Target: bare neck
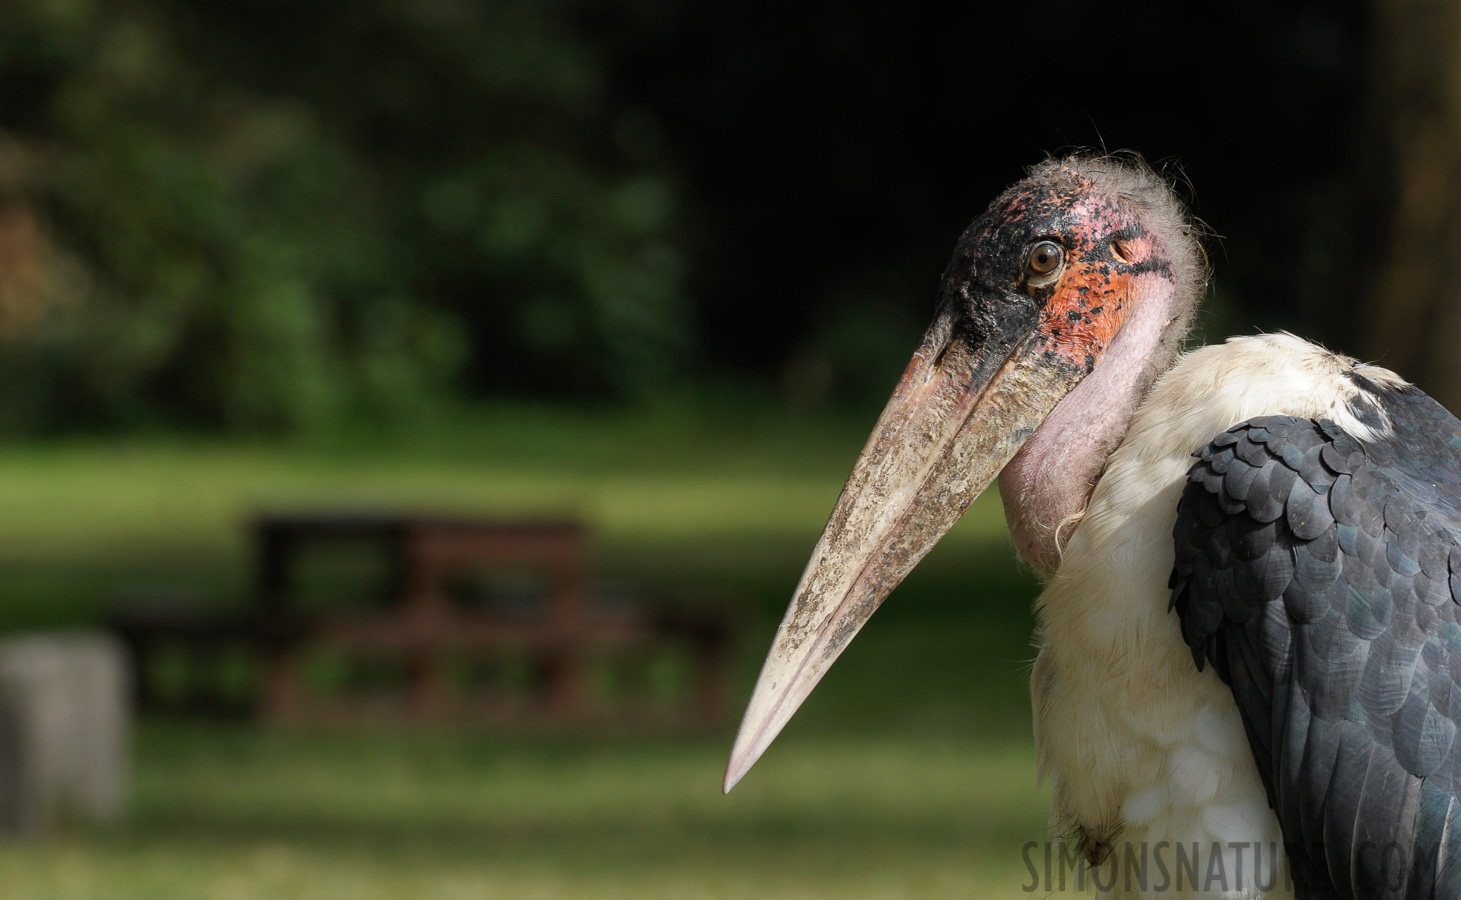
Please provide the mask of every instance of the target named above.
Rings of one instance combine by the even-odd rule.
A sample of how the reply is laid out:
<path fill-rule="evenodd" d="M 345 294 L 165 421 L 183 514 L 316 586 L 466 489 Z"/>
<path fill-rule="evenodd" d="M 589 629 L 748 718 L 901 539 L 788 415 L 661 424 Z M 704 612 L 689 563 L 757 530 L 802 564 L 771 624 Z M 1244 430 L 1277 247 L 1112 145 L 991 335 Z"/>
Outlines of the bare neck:
<path fill-rule="evenodd" d="M 1186 329 L 1186 310 L 1174 310 L 1175 285 L 1154 273 L 1142 279 L 1143 297 L 1090 375 L 1065 397 L 999 475 L 999 488 L 1009 529 L 1019 556 L 1045 574 L 1053 574 L 1059 567 L 1062 548 L 1075 530 L 1110 455 L 1124 440 L 1131 419 L 1159 374 L 1171 365 Z"/>

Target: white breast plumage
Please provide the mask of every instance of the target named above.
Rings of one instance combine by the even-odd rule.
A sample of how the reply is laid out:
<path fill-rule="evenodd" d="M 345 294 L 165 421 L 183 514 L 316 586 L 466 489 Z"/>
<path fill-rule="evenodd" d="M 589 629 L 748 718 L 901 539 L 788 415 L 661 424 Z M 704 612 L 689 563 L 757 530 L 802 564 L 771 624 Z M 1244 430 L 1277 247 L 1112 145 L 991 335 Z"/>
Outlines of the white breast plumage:
<path fill-rule="evenodd" d="M 1111 896 L 1290 897 L 1279 824 L 1269 805 L 1232 694 L 1211 669 L 1199 673 L 1169 605 L 1173 558 L 1172 531 L 1191 453 L 1230 426 L 1255 416 L 1278 414 L 1331 419 L 1352 434 L 1368 437 L 1370 429 L 1354 418 L 1345 401 L 1357 391 L 1347 375 L 1357 364 L 1290 335 L 1239 338 L 1186 355 L 1156 383 L 1100 479 L 1081 523 L 1064 548 L 1060 566 L 1038 601 L 1040 651 L 1032 677 L 1034 725 L 1041 773 L 1053 782 L 1052 830 L 1081 844 L 1086 859 L 1102 863 L 1092 879 Z M 1358 371 L 1374 382 L 1398 386 L 1403 382 L 1386 370 L 1365 366 Z"/>

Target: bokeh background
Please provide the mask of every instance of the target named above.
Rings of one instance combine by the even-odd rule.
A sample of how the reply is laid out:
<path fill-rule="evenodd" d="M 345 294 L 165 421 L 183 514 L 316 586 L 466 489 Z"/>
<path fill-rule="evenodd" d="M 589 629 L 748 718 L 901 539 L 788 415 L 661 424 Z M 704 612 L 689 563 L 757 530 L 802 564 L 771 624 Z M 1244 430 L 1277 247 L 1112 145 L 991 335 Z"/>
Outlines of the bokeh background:
<path fill-rule="evenodd" d="M 578 517 L 594 530 L 594 582 L 637 596 L 711 598 L 743 622 L 733 664 L 738 706 L 849 466 L 931 313 L 936 282 L 959 230 L 1031 162 L 1074 148 L 1135 149 L 1166 170 L 1207 227 L 1214 278 L 1195 341 L 1284 328 L 1398 369 L 1456 408 L 1461 401 L 1461 310 L 1452 276 L 1461 257 L 1461 15 L 1447 3 L 1403 0 L 1206 4 L 790 4 L 765 0 L 386 0 L 204 4 L 154 0 L 5 0 L 0 5 L 0 628 L 13 633 L 105 627 L 124 598 L 163 597 L 193 614 L 247 611 L 256 601 L 249 517 L 264 511 L 405 510 L 500 518 Z M 266 727 L 253 719 L 144 713 L 137 724 L 129 813 L 110 825 L 66 820 L 46 835 L 0 845 L 0 893 L 7 898 L 924 897 L 1023 896 L 1025 842 L 1045 835 L 1025 698 L 1034 579 L 1012 562 L 996 498 L 985 498 L 893 597 L 758 768 L 729 798 L 717 790 L 735 719 L 695 736 L 572 730 Z M 245 659 L 227 677 L 246 696 L 260 677 Z"/>

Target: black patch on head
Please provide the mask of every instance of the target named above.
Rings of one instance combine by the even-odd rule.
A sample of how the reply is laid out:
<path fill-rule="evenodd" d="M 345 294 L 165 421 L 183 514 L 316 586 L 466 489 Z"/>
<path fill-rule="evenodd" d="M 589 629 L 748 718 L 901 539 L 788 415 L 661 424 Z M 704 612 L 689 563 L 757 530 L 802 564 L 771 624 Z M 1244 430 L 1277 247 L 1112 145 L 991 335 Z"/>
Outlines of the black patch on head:
<path fill-rule="evenodd" d="M 1145 260 L 1130 265 L 1130 271 L 1134 274 L 1143 274 L 1151 272 L 1160 273 L 1170 278 L 1175 277 L 1170 261 L 1163 258 L 1153 256 Z"/>
<path fill-rule="evenodd" d="M 1068 254 L 1077 251 L 1094 261 L 1097 248 L 1084 246 L 1084 218 L 1075 212 L 1077 205 L 1091 196 L 1088 188 L 1070 177 L 1028 179 L 1006 191 L 964 231 L 941 281 L 941 300 L 956 308 L 969 336 L 982 340 L 998 334 L 1025 333 L 1032 329 L 1056 290 L 1059 282 L 1027 290 L 1024 273 L 1030 246 L 1047 239 L 1060 245 Z"/>
<path fill-rule="evenodd" d="M 1147 236 L 1149 232 L 1144 228 L 1139 225 L 1132 225 L 1113 232 L 1110 236 L 1110 241 L 1134 241 L 1140 238 Z"/>

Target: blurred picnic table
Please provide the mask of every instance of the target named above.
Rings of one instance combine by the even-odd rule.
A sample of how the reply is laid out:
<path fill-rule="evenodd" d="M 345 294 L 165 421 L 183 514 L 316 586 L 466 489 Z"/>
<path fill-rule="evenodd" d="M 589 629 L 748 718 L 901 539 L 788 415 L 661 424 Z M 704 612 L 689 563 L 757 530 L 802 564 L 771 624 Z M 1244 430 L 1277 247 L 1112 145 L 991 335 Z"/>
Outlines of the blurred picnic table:
<path fill-rule="evenodd" d="M 182 649 L 186 669 L 178 695 L 207 707 L 217 660 L 240 648 L 256 662 L 252 707 L 268 722 L 336 724 L 381 722 L 490 724 L 512 726 L 650 725 L 694 728 L 719 724 L 726 710 L 734 619 L 724 606 L 643 601 L 609 603 L 589 588 L 589 530 L 577 521 L 510 521 L 380 511 L 266 514 L 251 522 L 257 549 L 257 589 L 253 607 L 232 615 L 208 615 L 164 603 L 118 615 L 114 624 L 137 658 L 139 699 L 144 707 L 164 705 L 157 676 L 161 655 Z M 353 567 L 378 573 L 378 585 L 330 604 L 313 601 L 305 578 L 311 554 L 347 545 L 364 554 Z M 644 689 L 648 671 L 669 656 L 678 660 L 682 683 L 669 699 Z M 347 675 L 324 687 L 312 673 L 322 661 Z M 334 581 L 351 582 L 350 573 L 337 573 Z M 352 670 L 377 677 L 349 678 Z M 606 697 L 605 680 L 617 682 Z"/>

